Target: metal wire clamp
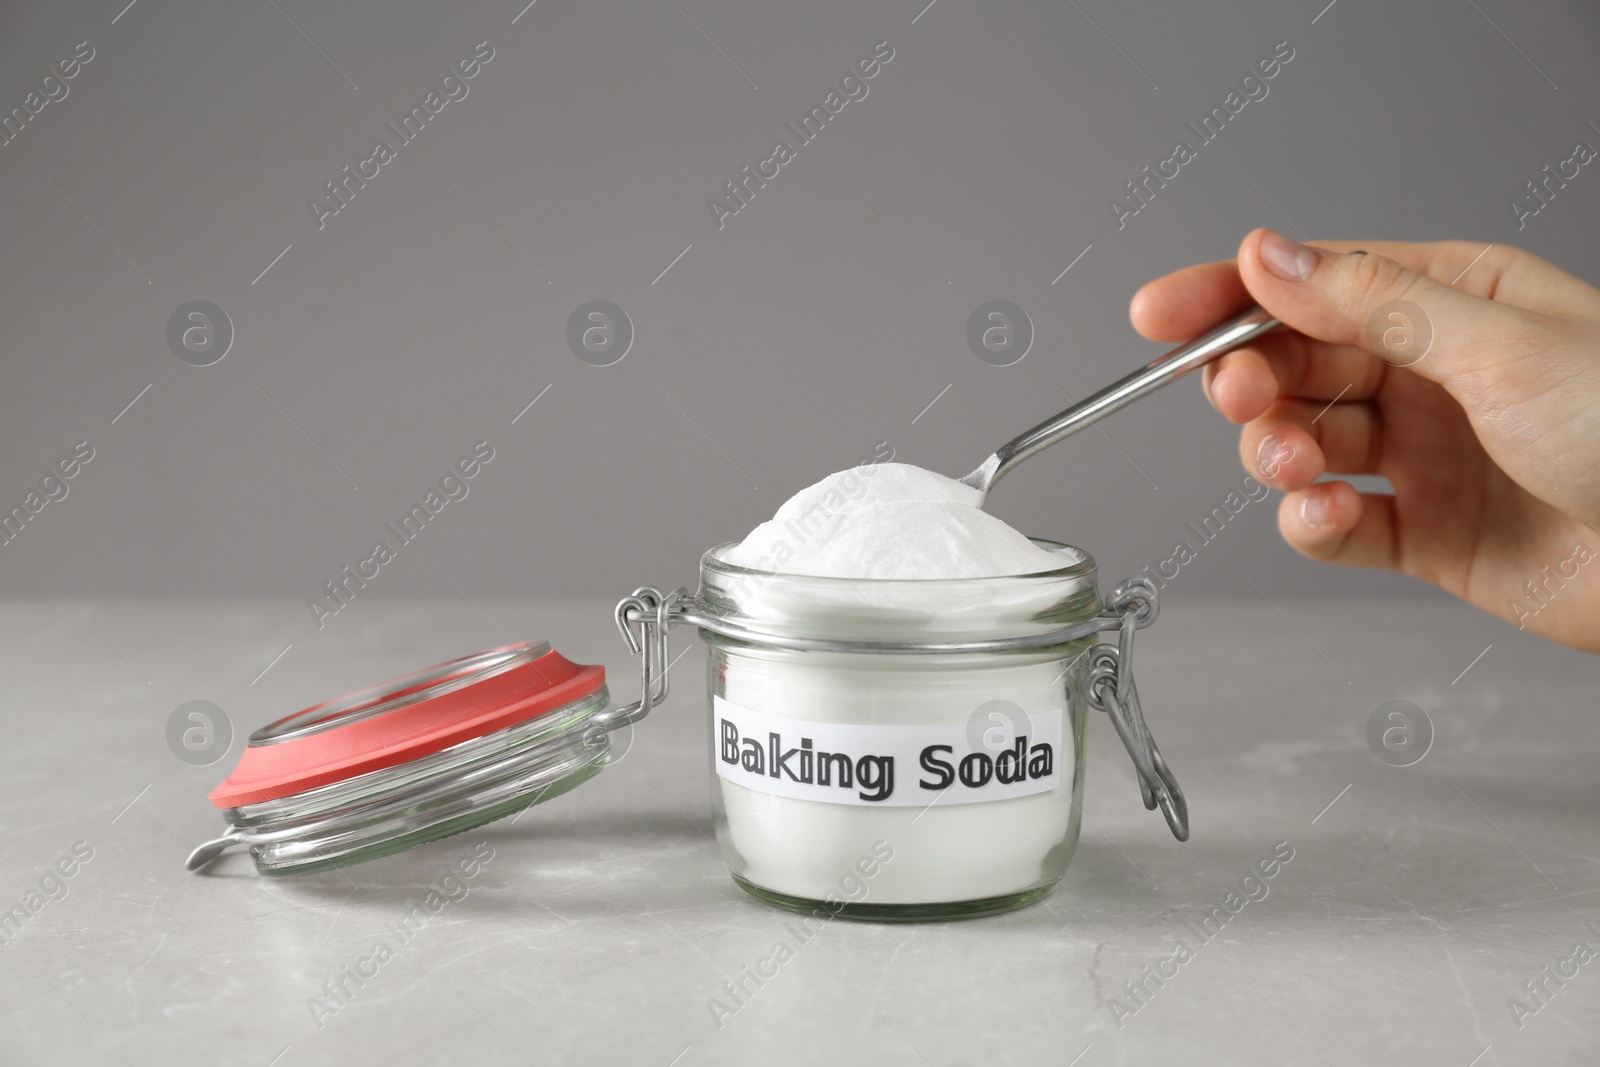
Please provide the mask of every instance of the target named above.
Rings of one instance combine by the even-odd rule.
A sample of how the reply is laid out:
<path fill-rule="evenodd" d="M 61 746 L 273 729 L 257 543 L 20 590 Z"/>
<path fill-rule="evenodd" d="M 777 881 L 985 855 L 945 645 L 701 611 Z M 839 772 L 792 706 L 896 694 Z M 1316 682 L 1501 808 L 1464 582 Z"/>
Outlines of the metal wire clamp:
<path fill-rule="evenodd" d="M 1134 635 L 1137 628 L 1153 622 L 1158 610 L 1157 593 L 1148 578 L 1134 577 L 1117 586 L 1108 599 L 1108 617 L 1117 618 L 1118 644 L 1095 644 L 1083 693 L 1089 706 L 1106 713 L 1135 766 L 1139 778 L 1142 797 L 1147 811 L 1160 808 L 1176 840 L 1185 841 L 1189 838 L 1188 808 L 1183 792 L 1165 762 L 1143 716 L 1132 669 Z"/>

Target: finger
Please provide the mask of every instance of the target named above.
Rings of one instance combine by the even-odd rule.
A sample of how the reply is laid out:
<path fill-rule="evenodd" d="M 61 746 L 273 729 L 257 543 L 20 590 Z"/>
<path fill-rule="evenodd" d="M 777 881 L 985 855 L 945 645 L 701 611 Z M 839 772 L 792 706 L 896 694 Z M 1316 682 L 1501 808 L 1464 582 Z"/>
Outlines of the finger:
<path fill-rule="evenodd" d="M 1236 263 L 1229 260 L 1190 266 L 1147 283 L 1135 294 L 1130 304 L 1130 319 L 1136 331 L 1149 340 L 1174 343 L 1187 341 L 1249 307 L 1254 301 L 1240 277 Z"/>
<path fill-rule="evenodd" d="M 1316 246 L 1333 253 L 1351 253 L 1358 249 L 1390 259 L 1413 272 L 1472 296 L 1560 316 L 1591 316 L 1597 299 L 1595 288 L 1538 257 L 1515 247 L 1464 241 L 1405 242 L 1367 241 L 1315 241 Z M 1237 259 L 1189 266 L 1146 284 L 1134 295 L 1129 315 L 1137 332 L 1151 340 L 1177 343 L 1188 340 L 1249 307 L 1254 299 L 1239 276 Z"/>
<path fill-rule="evenodd" d="M 1516 359 L 1514 339 L 1532 333 L 1534 313 L 1476 298 L 1416 272 L 1385 256 L 1344 254 L 1302 245 L 1262 228 L 1247 236 L 1240 248 L 1240 276 L 1261 305 L 1290 327 L 1324 342 L 1359 347 L 1394 365 L 1410 367 L 1415 373 L 1443 384 L 1461 380 L 1467 373 L 1482 371 L 1490 361 Z"/>
<path fill-rule="evenodd" d="M 1487 248 L 1493 248 L 1493 244 L 1458 241 L 1416 242 L 1373 240 L 1316 240 L 1309 243 L 1331 252 L 1348 253 L 1359 251 L 1386 256 L 1409 269 L 1448 284 L 1453 280 Z"/>
<path fill-rule="evenodd" d="M 1595 292 L 1593 287 L 1539 257 L 1512 246 L 1465 241 L 1419 242 L 1363 241 L 1315 241 L 1316 246 L 1344 254 L 1361 249 L 1390 259 L 1417 273 L 1481 299 L 1510 304 L 1553 316 L 1593 313 Z"/>
<path fill-rule="evenodd" d="M 1278 377 L 1265 354 L 1253 347 L 1226 354 L 1204 368 L 1203 381 L 1205 392 L 1213 407 L 1233 423 L 1243 424 L 1261 416 L 1280 395 Z"/>
<path fill-rule="evenodd" d="M 1294 397 L 1322 401 L 1371 399 L 1383 383 L 1388 365 L 1363 350 L 1350 346 L 1326 344 L 1292 331 L 1279 331 L 1254 341 L 1250 346 L 1225 355 L 1206 368 L 1206 391 L 1214 406 L 1235 424 L 1258 418 L 1278 397 Z"/>
<path fill-rule="evenodd" d="M 1396 570 L 1399 566 L 1395 497 L 1379 494 L 1359 494 L 1348 482 L 1330 481 L 1285 496 L 1280 504 L 1278 518 L 1280 534 L 1290 546 L 1312 559 L 1378 569 Z"/>
<path fill-rule="evenodd" d="M 1239 446 L 1241 464 L 1264 484 L 1281 491 L 1292 492 L 1313 484 L 1326 470 L 1324 455 L 1313 434 L 1297 421 L 1283 418 L 1280 405 L 1275 405 L 1272 413 L 1248 424 L 1241 433 Z"/>
<path fill-rule="evenodd" d="M 1240 438 L 1241 461 L 1247 469 L 1269 486 L 1288 492 L 1304 489 L 1325 473 L 1352 474 L 1378 473 L 1382 447 L 1382 419 L 1375 405 L 1360 403 L 1342 403 L 1320 406 L 1293 399 L 1276 402 L 1266 414 L 1245 427 Z"/>

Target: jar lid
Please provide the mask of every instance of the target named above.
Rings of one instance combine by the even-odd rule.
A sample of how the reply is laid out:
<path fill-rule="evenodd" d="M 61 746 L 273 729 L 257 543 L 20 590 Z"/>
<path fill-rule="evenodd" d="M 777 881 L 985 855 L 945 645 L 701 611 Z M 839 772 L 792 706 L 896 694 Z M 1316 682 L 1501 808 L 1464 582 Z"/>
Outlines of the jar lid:
<path fill-rule="evenodd" d="M 368 772 L 393 767 L 555 710 L 604 686 L 604 667 L 578 665 L 555 652 L 546 641 L 506 646 L 459 658 L 310 707 L 281 719 L 253 733 L 233 772 L 208 797 L 217 807 L 225 809 L 280 798 Z"/>
<path fill-rule="evenodd" d="M 198 871 L 234 844 L 248 845 L 259 871 L 266 874 L 299 874 L 357 863 L 460 832 L 559 795 L 599 772 L 610 758 L 607 733 L 594 727 L 609 701 L 603 667 L 574 664 L 543 642 L 508 645 L 449 661 L 295 712 L 253 733 L 233 772 L 209 796 L 229 824 L 228 832 L 194 850 L 185 865 Z"/>

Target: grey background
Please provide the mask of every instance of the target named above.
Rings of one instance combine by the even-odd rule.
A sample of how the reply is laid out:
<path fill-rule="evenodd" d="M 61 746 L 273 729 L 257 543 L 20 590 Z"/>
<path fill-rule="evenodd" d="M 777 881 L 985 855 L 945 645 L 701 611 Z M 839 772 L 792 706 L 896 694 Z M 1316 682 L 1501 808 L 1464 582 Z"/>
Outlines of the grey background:
<path fill-rule="evenodd" d="M 146 1 L 7 6 L 0 14 L 0 104 L 15 106 L 56 59 L 87 38 L 98 55 L 17 141 L 3 148 L 5 389 L 0 390 L 0 501 L 9 509 L 77 440 L 91 441 L 97 458 L 0 556 L 0 592 L 103 597 L 307 596 L 359 557 L 480 438 L 493 441 L 498 458 L 362 595 L 367 601 L 454 595 L 616 597 L 640 583 L 692 585 L 699 553 L 747 531 L 799 487 L 891 444 L 898 459 L 960 475 L 1007 437 L 1159 352 L 1127 326 L 1126 302 L 1139 283 L 1194 260 L 1227 257 L 1255 224 L 1311 235 L 1517 242 L 1592 280 L 1600 277 L 1593 226 L 1600 179 L 1587 170 L 1519 234 L 1506 200 L 1600 120 L 1594 8 L 1579 3 L 1472 2 L 1279 4 L 871 2 L 798 5 L 691 0 L 620 4 L 520 3 L 273 5 Z M 1026 466 L 996 493 L 993 510 L 1023 530 L 1084 545 L 1112 579 L 1157 561 L 1239 481 L 1235 437 L 1189 381 Z M 1280 544 L 1271 505 L 1253 505 L 1172 584 L 1165 597 L 1252 596 L 1246 576 L 1268 594 L 1426 594 L 1417 582 L 1314 565 Z M 1106 202 L 1283 39 L 1297 52 L 1269 89 L 1119 233 Z M 719 233 L 705 202 L 885 38 L 897 55 L 835 122 Z M 485 38 L 497 53 L 471 86 L 320 232 L 306 203 Z M 984 366 L 965 346 L 967 315 L 992 297 L 1020 303 L 1036 324 L 1033 352 L 1010 368 Z M 567 315 L 595 297 L 619 302 L 637 330 L 628 358 L 604 369 L 577 361 L 564 344 Z M 185 366 L 165 346 L 167 315 L 196 297 L 221 304 L 237 329 L 232 352 L 214 367 Z"/>

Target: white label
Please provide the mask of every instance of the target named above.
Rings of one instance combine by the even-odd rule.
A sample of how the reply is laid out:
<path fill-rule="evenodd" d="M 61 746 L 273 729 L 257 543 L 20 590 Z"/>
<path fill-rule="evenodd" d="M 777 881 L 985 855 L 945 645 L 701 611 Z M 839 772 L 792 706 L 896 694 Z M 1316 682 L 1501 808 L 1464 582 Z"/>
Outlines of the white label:
<path fill-rule="evenodd" d="M 765 714 L 732 703 L 714 696 L 713 760 L 718 776 L 757 791 L 790 798 L 840 804 L 903 806 L 949 805 L 1008 799 L 1046 792 L 1061 786 L 1063 709 L 1016 717 L 1000 727 L 991 723 L 914 725 L 844 724 L 799 720 Z"/>

